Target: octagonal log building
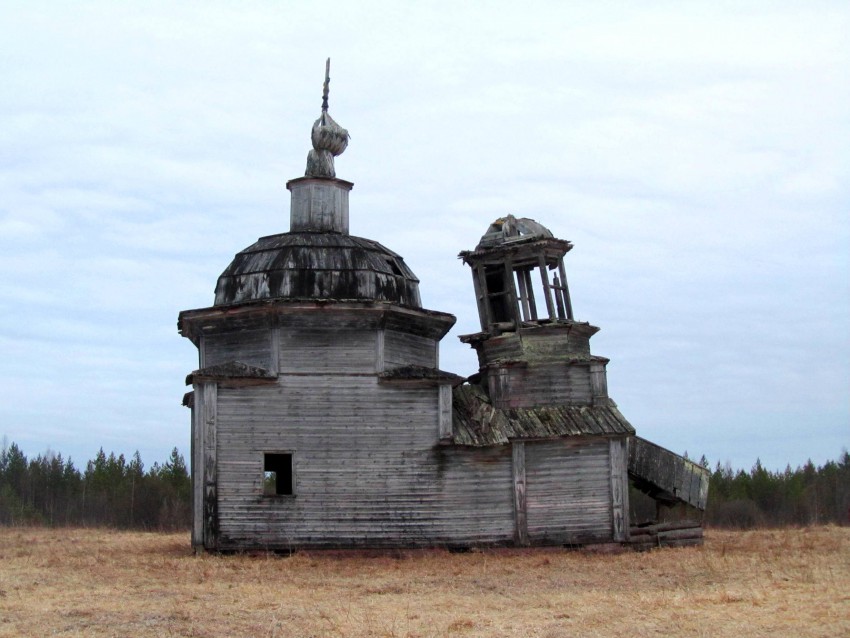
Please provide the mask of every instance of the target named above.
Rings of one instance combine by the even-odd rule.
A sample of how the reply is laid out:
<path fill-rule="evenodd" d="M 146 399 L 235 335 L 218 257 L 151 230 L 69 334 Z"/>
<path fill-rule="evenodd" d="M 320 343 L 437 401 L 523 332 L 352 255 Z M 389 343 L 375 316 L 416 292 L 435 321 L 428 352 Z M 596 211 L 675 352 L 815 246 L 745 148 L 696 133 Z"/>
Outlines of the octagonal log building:
<path fill-rule="evenodd" d="M 629 540 L 629 445 L 635 431 L 607 395 L 606 359 L 590 354 L 589 338 L 599 329 L 574 319 L 563 260 L 571 246 L 534 221 L 510 216 L 494 221 L 475 249 L 459 255 L 471 269 L 482 331 L 460 337 L 477 351 L 480 369 L 468 379 L 439 369 L 439 343 L 456 321 L 451 314 L 422 308 L 417 279 L 402 257 L 377 242 L 349 234 L 349 195 L 354 184 L 336 177 L 333 159 L 346 147 L 349 134 L 327 115 L 327 101 L 314 127 L 306 175 L 286 183 L 291 195 L 289 232 L 263 237 L 237 254 L 218 279 L 213 306 L 180 312 L 178 330 L 198 348 L 199 367 L 186 378 L 192 389 L 183 400 L 191 410 L 193 514 L 192 543 L 197 550 L 224 551 L 258 549 L 520 545 L 622 543 Z M 663 474 L 646 480 L 653 490 L 669 476 Z"/>

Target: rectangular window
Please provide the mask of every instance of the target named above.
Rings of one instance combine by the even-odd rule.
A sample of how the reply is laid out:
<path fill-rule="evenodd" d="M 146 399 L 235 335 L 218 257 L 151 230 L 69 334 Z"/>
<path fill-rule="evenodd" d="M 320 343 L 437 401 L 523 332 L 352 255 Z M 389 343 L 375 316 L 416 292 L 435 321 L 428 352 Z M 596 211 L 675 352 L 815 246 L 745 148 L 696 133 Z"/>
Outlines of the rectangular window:
<path fill-rule="evenodd" d="M 264 454 L 264 485 L 263 494 L 266 496 L 285 495 L 294 495 L 293 466 L 293 455 L 290 451 L 285 453 L 268 453 Z"/>

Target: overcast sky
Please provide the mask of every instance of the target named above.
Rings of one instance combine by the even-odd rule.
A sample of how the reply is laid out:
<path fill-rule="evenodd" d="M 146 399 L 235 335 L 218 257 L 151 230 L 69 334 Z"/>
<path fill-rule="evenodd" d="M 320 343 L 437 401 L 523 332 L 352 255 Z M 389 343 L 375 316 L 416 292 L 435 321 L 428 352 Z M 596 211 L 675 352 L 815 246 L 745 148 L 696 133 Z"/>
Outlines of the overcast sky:
<path fill-rule="evenodd" d="M 565 258 L 576 317 L 603 328 L 591 341 L 593 353 L 609 357 L 609 392 L 640 435 L 678 452 L 749 468 L 758 456 L 770 468 L 835 459 L 850 442 L 850 7 L 846 2 L 231 2 L 0 2 L 0 434 L 32 456 L 51 449 L 82 463 L 102 448 L 161 462 L 173 446 L 189 453 L 189 410 L 180 406 L 186 374 L 197 367 L 197 350 L 175 330 L 179 310 L 212 306 L 216 279 L 235 254 L 261 236 L 288 231 L 288 180 L 303 175 L 312 121 L 319 115 L 325 57 L 332 57 L 330 112 L 353 135 L 348 150 L 336 162 L 338 177 L 351 181 L 351 233 L 379 241 L 402 255 L 419 278 L 424 307 L 456 314 L 459 322 L 442 343 L 440 367 L 467 376 L 477 370 L 474 352 L 456 337 L 479 329 L 470 274 L 456 254 L 474 246 L 491 221 L 508 213 L 535 219 L 576 246 Z"/>

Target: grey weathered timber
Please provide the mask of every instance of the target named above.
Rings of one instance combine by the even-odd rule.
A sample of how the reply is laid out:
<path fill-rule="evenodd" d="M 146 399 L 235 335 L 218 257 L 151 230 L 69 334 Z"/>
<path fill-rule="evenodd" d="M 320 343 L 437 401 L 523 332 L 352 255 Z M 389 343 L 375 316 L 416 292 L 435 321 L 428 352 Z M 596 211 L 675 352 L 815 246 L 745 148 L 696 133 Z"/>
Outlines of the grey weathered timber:
<path fill-rule="evenodd" d="M 453 398 L 453 440 L 455 444 L 475 447 L 504 444 L 516 439 L 548 439 L 566 437 L 576 438 L 585 436 L 623 438 L 634 434 L 634 429 L 613 404 L 601 406 L 569 405 L 549 405 L 530 408 L 497 408 L 489 400 L 487 393 L 478 386 L 468 384 L 455 387 Z"/>
<path fill-rule="evenodd" d="M 612 517 L 612 500 L 609 461 L 609 445 L 608 440 L 582 437 L 578 439 L 562 439 L 525 444 L 528 536 L 533 544 L 580 544 L 613 540 Z"/>
<path fill-rule="evenodd" d="M 401 257 L 376 241 L 349 235 L 349 197 L 353 184 L 335 177 L 334 158 L 348 146 L 349 134 L 328 115 L 329 70 L 326 66 L 322 114 L 312 127 L 306 177 L 290 180 L 290 231 L 263 237 L 238 253 L 218 278 L 213 306 L 180 312 L 177 328 L 198 347 L 199 368 L 188 375 L 183 403 L 192 409 L 192 547 L 211 551 L 351 547 L 395 547 L 519 545 L 612 545 L 630 541 L 628 476 L 664 502 L 706 503 L 703 475 L 680 458 L 634 437 L 635 431 L 608 395 L 606 358 L 591 354 L 590 339 L 599 328 L 574 319 L 563 258 L 573 246 L 531 219 L 509 216 L 493 221 L 475 249 L 459 255 L 471 269 L 481 332 L 460 337 L 476 351 L 479 371 L 467 378 L 439 369 L 439 343 L 455 322 L 453 315 L 421 308 L 418 279 Z M 694 543 L 702 529 L 658 527 L 634 532 L 633 546 Z"/>
<path fill-rule="evenodd" d="M 619 542 L 627 541 L 629 533 L 629 513 L 627 465 L 627 439 L 611 439 L 609 443 L 610 447 L 610 477 L 611 483 L 612 505 L 613 539 Z"/>
<path fill-rule="evenodd" d="M 444 441 L 451 438 L 453 434 L 452 391 L 451 385 L 440 385 L 439 396 L 439 413 L 438 419 L 439 440 Z"/>
<path fill-rule="evenodd" d="M 321 116 L 315 121 L 311 131 L 311 138 L 313 149 L 309 152 L 305 174 L 312 177 L 331 178 L 335 177 L 334 157 L 340 155 L 346 148 L 350 137 L 347 131 L 335 122 L 328 112 L 329 105 L 330 57 L 326 62 Z"/>
<path fill-rule="evenodd" d="M 202 399 L 201 410 L 200 435 L 203 439 L 200 446 L 203 471 L 195 473 L 195 480 L 201 482 L 204 545 L 209 549 L 217 549 L 217 544 L 219 519 L 218 514 L 219 501 L 218 496 L 218 471 L 217 462 L 218 440 L 218 425 L 217 421 L 218 403 L 218 386 L 214 383 L 203 383 L 197 387 L 203 388 L 201 395 Z"/>
<path fill-rule="evenodd" d="M 708 495 L 709 475 L 707 470 L 687 459 L 639 437 L 633 437 L 630 442 L 629 451 L 628 473 L 637 487 L 659 501 L 671 504 L 682 502 L 701 510 L 705 510 Z"/>
<path fill-rule="evenodd" d="M 661 547 L 679 547 L 698 546 L 703 544 L 703 530 L 700 522 L 689 520 L 638 526 L 632 526 L 629 541 L 631 547 L 638 550 L 646 550 Z"/>
<path fill-rule="evenodd" d="M 385 388 L 369 377 L 353 377 L 322 380 L 318 377 L 292 376 L 278 386 L 252 388 L 258 396 L 250 398 L 236 390 L 222 390 L 219 399 L 219 458 L 220 548 L 248 547 L 257 536 L 268 547 L 313 546 L 381 546 L 511 542 L 513 535 L 509 455 L 494 455 L 488 450 L 447 450 L 435 446 L 435 426 L 429 409 L 438 388 Z M 297 484 L 292 498 L 262 498 L 262 451 L 274 447 L 293 449 Z M 498 490 L 500 473 L 505 479 Z"/>
<path fill-rule="evenodd" d="M 292 232 L 260 238 L 256 243 L 239 253 L 219 278 L 216 290 L 215 305 L 229 305 L 263 299 L 277 299 L 379 300 L 416 308 L 421 307 L 417 279 L 401 257 L 374 241 L 339 233 L 303 232 Z"/>
<path fill-rule="evenodd" d="M 322 179 L 306 177 L 288 181 L 286 187 L 292 192 L 290 215 L 291 232 L 332 232 L 349 234 L 349 193 L 353 187 L 353 183 L 338 179 Z"/>
<path fill-rule="evenodd" d="M 195 549 L 204 547 L 204 492 L 203 487 L 204 447 L 203 411 L 201 407 L 203 403 L 203 385 L 199 385 L 184 397 L 184 406 L 187 402 L 185 398 L 191 394 L 191 399 L 188 403 L 191 410 L 190 460 L 192 488 L 192 495 L 191 499 L 192 515 L 191 544 Z"/>
<path fill-rule="evenodd" d="M 527 514 L 528 510 L 527 503 L 525 457 L 525 443 L 521 441 L 514 441 L 512 445 L 512 465 L 515 519 L 515 541 L 517 545 L 528 545 L 529 541 Z"/>

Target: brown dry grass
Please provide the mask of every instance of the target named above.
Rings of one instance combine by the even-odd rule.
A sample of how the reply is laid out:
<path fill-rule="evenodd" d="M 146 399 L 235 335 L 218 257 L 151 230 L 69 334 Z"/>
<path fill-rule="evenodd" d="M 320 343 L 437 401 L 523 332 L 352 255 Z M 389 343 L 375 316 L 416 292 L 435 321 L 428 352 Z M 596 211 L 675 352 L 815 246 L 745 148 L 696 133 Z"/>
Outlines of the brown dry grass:
<path fill-rule="evenodd" d="M 288 558 L 271 555 L 192 556 L 187 535 L 131 533 L 97 530 L 0 529 L 0 636 L 184 636 L 321 637 L 534 636 L 553 638 L 572 636 L 850 636 L 850 528 L 822 527 L 773 531 L 733 532 L 709 531 L 704 548 L 670 549 L 639 554 L 598 555 L 560 550 L 491 550 L 459 555 L 436 550 L 376 554 L 304 552 Z"/>

